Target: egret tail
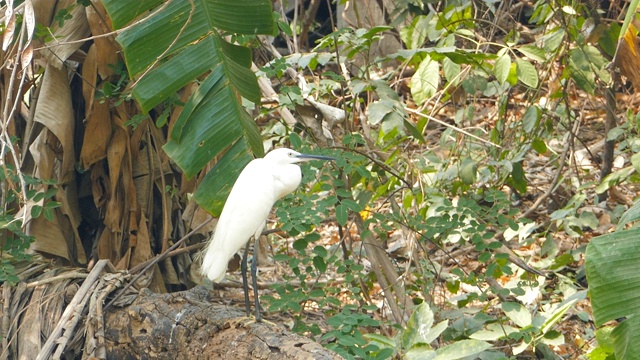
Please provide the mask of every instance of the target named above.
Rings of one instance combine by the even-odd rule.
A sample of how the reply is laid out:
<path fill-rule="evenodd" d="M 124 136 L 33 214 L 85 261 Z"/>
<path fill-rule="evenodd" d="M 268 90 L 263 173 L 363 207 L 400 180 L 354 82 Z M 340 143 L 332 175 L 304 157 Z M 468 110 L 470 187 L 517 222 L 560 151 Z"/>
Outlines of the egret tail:
<path fill-rule="evenodd" d="M 229 254 L 223 249 L 215 249 L 215 241 L 210 241 L 205 251 L 201 269 L 201 273 L 206 276 L 213 282 L 218 283 L 222 281 L 225 277 L 228 263 L 233 254 Z"/>

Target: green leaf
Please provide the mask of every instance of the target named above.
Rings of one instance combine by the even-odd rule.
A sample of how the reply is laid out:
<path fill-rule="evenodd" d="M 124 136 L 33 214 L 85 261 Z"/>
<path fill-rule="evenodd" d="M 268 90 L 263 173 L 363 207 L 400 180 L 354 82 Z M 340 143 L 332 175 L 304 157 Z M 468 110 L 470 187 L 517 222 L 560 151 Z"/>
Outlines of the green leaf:
<path fill-rule="evenodd" d="M 640 201 L 637 201 L 633 206 L 623 213 L 616 227 L 616 231 L 619 231 L 623 229 L 625 225 L 631 222 L 636 221 L 640 218 Z"/>
<path fill-rule="evenodd" d="M 141 73 L 163 56 L 167 56 L 206 35 L 210 29 L 202 11 L 195 11 L 189 21 L 191 6 L 189 1 L 171 1 L 163 8 L 137 25 L 132 27 L 126 28 L 119 33 L 116 39 L 122 46 L 127 68 L 132 78 Z M 104 0 L 107 9 L 109 8 L 108 3 L 120 0 Z M 128 2 L 131 8 L 137 7 L 136 2 Z M 188 21 L 188 26 L 183 29 L 184 24 Z"/>
<path fill-rule="evenodd" d="M 530 63 L 522 59 L 516 59 L 517 73 L 518 80 L 524 84 L 532 88 L 537 88 L 539 80 L 538 74 L 536 68 Z"/>
<path fill-rule="evenodd" d="M 385 117 L 389 114 L 393 112 L 395 108 L 395 101 L 387 99 L 382 100 L 376 101 L 370 104 L 367 109 L 368 120 L 371 125 L 376 125 L 382 122 Z"/>
<path fill-rule="evenodd" d="M 501 304 L 501 307 L 507 316 L 518 326 L 522 328 L 532 325 L 532 321 L 531 312 L 522 305 L 518 303 L 512 302 L 505 302 Z"/>
<path fill-rule="evenodd" d="M 555 307 L 551 314 L 545 321 L 541 328 L 541 332 L 545 334 L 551 330 L 562 318 L 566 313 L 579 299 L 575 298 L 573 299 L 569 299 Z"/>
<path fill-rule="evenodd" d="M 270 1 L 264 0 L 236 0 L 232 1 L 224 0 L 198 0 L 211 26 L 233 33 L 239 33 L 253 35 L 261 34 L 270 35 L 275 34 L 275 25 L 272 15 L 272 6 Z"/>
<path fill-rule="evenodd" d="M 244 167 L 253 159 L 245 140 L 242 139 L 235 143 L 206 175 L 194 194 L 194 200 L 203 208 L 214 216 L 218 216 L 221 212 L 227 197 L 231 190 L 235 181 Z"/>
<path fill-rule="evenodd" d="M 547 60 L 545 50 L 540 48 L 536 46 L 528 45 L 523 45 L 525 46 L 518 47 L 517 50 L 523 54 L 531 59 L 536 61 L 543 62 Z"/>
<path fill-rule="evenodd" d="M 492 345 L 483 341 L 470 339 L 472 340 L 459 340 L 451 344 L 437 350 L 436 351 L 436 356 L 432 359 L 437 360 L 453 360 L 467 358 L 472 358 L 486 350 L 492 348 Z"/>
<path fill-rule="evenodd" d="M 443 60 L 443 72 L 446 79 L 449 83 L 451 83 L 455 80 L 457 80 L 458 74 L 459 76 L 461 70 L 461 66 L 458 64 L 454 62 L 450 59 L 450 58 L 446 57 Z"/>
<path fill-rule="evenodd" d="M 402 336 L 402 344 L 404 349 L 410 349 L 419 344 L 428 344 L 434 340 L 433 336 L 429 336 L 434 320 L 434 314 L 427 303 L 424 302 L 415 309 L 408 322 L 405 330 Z"/>
<path fill-rule="evenodd" d="M 518 329 L 508 325 L 502 324 L 493 323 L 487 325 L 485 329 L 475 332 L 469 336 L 471 339 L 487 341 L 494 341 L 506 338 L 509 334 L 518 332 Z"/>
<path fill-rule="evenodd" d="M 535 105 L 531 105 L 526 111 L 522 118 L 523 128 L 524 131 L 529 134 L 535 129 L 541 119 L 542 113 L 539 107 Z"/>
<path fill-rule="evenodd" d="M 313 256 L 313 263 L 315 268 L 321 273 L 322 273 L 326 272 L 327 268 L 327 265 L 323 258 L 319 256 L 315 256 L 314 258 Z"/>
<path fill-rule="evenodd" d="M 598 343 L 598 347 L 603 349 L 610 353 L 614 353 L 614 344 L 613 339 L 611 335 L 615 327 L 611 326 L 607 326 L 597 330 L 595 334 L 596 335 L 596 339 Z"/>
<path fill-rule="evenodd" d="M 562 27 L 558 27 L 544 35 L 540 38 L 540 42 L 543 44 L 542 47 L 545 51 L 549 53 L 553 53 L 557 52 L 560 47 L 563 43 L 566 32 Z"/>
<path fill-rule="evenodd" d="M 523 167 L 521 162 L 516 163 L 512 163 L 512 169 L 511 176 L 507 179 L 507 183 L 515 188 L 518 192 L 522 194 L 526 193 L 527 189 L 527 183 Z"/>
<path fill-rule="evenodd" d="M 422 143 L 426 142 L 425 141 L 424 137 L 423 137 L 421 132 L 415 127 L 413 123 L 409 122 L 406 118 L 403 121 L 404 127 L 409 130 L 409 133 L 417 140 Z"/>
<path fill-rule="evenodd" d="M 426 57 L 420 64 L 416 72 L 411 79 L 411 93 L 415 102 L 419 105 L 421 105 L 428 99 L 436 93 L 438 89 L 440 81 L 440 74 L 439 63 L 433 60 L 429 57 Z"/>
<path fill-rule="evenodd" d="M 139 16 L 147 12 L 164 2 L 166 0 L 140 0 L 135 2 L 111 0 L 106 0 L 102 2 L 109 14 L 113 24 L 114 28 L 121 28 Z"/>
<path fill-rule="evenodd" d="M 465 184 L 469 185 L 473 184 L 476 180 L 477 176 L 477 163 L 471 158 L 468 157 L 464 159 L 460 168 L 460 172 L 459 174 L 461 179 Z"/>
<path fill-rule="evenodd" d="M 499 57 L 495 63 L 494 68 L 494 74 L 496 78 L 500 84 L 504 84 L 507 80 L 510 72 L 512 62 L 510 56 L 506 53 L 505 53 Z"/>
<path fill-rule="evenodd" d="M 435 358 L 436 354 L 435 350 L 428 346 L 416 346 L 406 352 L 404 359 L 407 360 L 432 360 Z"/>
<path fill-rule="evenodd" d="M 614 172 L 606 176 L 601 182 L 601 183 L 596 186 L 595 192 L 599 194 L 603 193 L 611 187 L 620 183 L 626 180 L 632 174 L 637 170 L 632 166 L 628 166 L 624 168 Z"/>
<path fill-rule="evenodd" d="M 543 140 L 539 138 L 535 138 L 532 142 L 532 148 L 537 152 L 542 155 L 545 154 L 548 150 L 546 144 Z"/>
<path fill-rule="evenodd" d="M 406 113 L 397 100 L 393 100 L 388 98 L 383 98 L 381 100 L 371 103 L 367 109 L 367 120 L 373 125 L 381 124 L 384 133 L 388 133 L 395 128 L 399 131 L 403 131 L 405 122 Z"/>
<path fill-rule="evenodd" d="M 52 208 L 48 208 L 48 207 L 44 209 L 44 218 L 51 222 L 55 222 L 54 221 L 55 214 Z"/>
<path fill-rule="evenodd" d="M 401 37 L 406 46 L 407 49 L 415 49 L 420 48 L 427 38 L 429 22 L 432 17 L 427 16 L 423 15 L 420 15 L 415 17 L 410 25 L 402 29 L 400 32 Z"/>
<path fill-rule="evenodd" d="M 336 219 L 339 224 L 343 226 L 347 225 L 348 217 L 348 208 L 344 205 L 339 203 L 336 207 Z"/>
<path fill-rule="evenodd" d="M 183 111 L 175 122 L 174 129 L 168 141 L 163 147 L 165 151 L 181 168 L 187 177 L 191 178 L 205 166 L 216 155 L 243 136 L 243 129 L 239 119 L 246 114 L 235 99 L 235 93 L 227 86 L 223 79 L 222 67 L 218 66 L 209 76 L 201 88 L 207 93 L 201 95 L 199 91 L 191 96 Z M 237 119 L 230 122 L 229 119 Z"/>
<path fill-rule="evenodd" d="M 634 228 L 600 236 L 592 239 L 587 246 L 585 258 L 585 266 L 594 318 L 596 326 L 601 326 L 607 321 L 630 316 L 640 314 L 640 272 L 638 272 L 638 264 L 640 264 L 640 228 Z M 640 346 L 635 353 L 640 355 Z"/>
<path fill-rule="evenodd" d="M 381 349 L 386 348 L 390 348 L 394 349 L 396 348 L 396 344 L 395 340 L 382 335 L 371 333 L 366 333 L 368 334 L 363 334 L 364 338 L 368 340 L 373 344 L 377 346 Z"/>
<path fill-rule="evenodd" d="M 33 205 L 31 208 L 31 217 L 33 218 L 37 218 L 42 214 L 43 208 L 42 206 L 38 205 Z"/>
<path fill-rule="evenodd" d="M 596 81 L 607 83 L 610 81 L 610 74 L 606 67 L 609 63 L 602 55 L 598 49 L 593 46 L 587 45 L 580 48 L 572 49 L 569 53 L 569 68 L 571 76 L 579 87 L 590 94 L 594 94 L 596 86 Z"/>
<path fill-rule="evenodd" d="M 623 321 L 616 327 L 612 333 L 615 349 L 615 355 L 616 359 L 635 359 L 640 350 L 640 316 L 633 316 L 635 317 L 628 318 Z"/>
<path fill-rule="evenodd" d="M 212 37 L 208 37 L 194 45 L 189 47 L 168 61 L 163 63 L 148 74 L 139 80 L 138 84 L 134 87 L 132 95 L 140 104 L 143 111 L 148 112 L 149 110 L 194 79 L 210 69 L 212 64 L 220 63 L 221 59 L 217 48 L 211 44 L 213 42 Z"/>

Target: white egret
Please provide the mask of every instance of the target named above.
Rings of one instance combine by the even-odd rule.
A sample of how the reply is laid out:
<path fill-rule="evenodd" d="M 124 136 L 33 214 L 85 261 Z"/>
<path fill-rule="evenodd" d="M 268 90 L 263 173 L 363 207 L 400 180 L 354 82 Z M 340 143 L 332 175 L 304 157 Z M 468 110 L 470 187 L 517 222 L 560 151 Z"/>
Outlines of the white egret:
<path fill-rule="evenodd" d="M 241 268 L 247 315 L 250 314 L 246 269 L 248 248 L 248 242 L 251 237 L 255 239 L 254 254 L 251 267 L 256 315 L 256 319 L 260 322 L 260 310 L 258 298 L 256 273 L 257 269 L 257 242 L 266 224 L 266 220 L 275 202 L 296 189 L 301 181 L 301 170 L 297 163 L 315 159 L 326 160 L 334 160 L 333 158 L 324 156 L 303 154 L 287 148 L 280 148 L 269 152 L 265 157 L 252 160 L 242 171 L 234 185 L 220 215 L 216 228 L 205 249 L 201 273 L 214 282 L 220 282 L 224 278 L 229 260 L 246 244 Z"/>

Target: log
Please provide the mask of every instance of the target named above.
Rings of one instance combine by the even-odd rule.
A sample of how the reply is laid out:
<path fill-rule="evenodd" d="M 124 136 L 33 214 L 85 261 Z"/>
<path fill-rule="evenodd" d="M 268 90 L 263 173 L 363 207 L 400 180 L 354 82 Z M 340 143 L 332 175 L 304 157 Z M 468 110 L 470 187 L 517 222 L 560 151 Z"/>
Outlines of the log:
<path fill-rule="evenodd" d="M 105 308 L 106 299 L 113 297 L 117 288 L 121 290 L 126 277 L 126 273 L 102 271 L 104 262 L 88 275 L 81 270 L 54 268 L 44 271 L 40 266 L 16 286 L 3 285 L 3 294 L 0 298 L 0 315 L 3 341 L 0 347 L 0 359 L 34 359 L 39 355 L 43 358 L 114 359 L 339 359 L 339 356 L 310 339 L 290 332 L 283 326 L 268 322 L 258 323 L 246 317 L 242 309 L 212 303 L 209 289 L 199 286 L 183 292 L 156 294 L 145 288 L 138 292 L 131 288 L 112 306 Z"/>
<path fill-rule="evenodd" d="M 123 308 L 110 308 L 105 317 L 105 341 L 107 358 L 114 359 L 268 359 L 339 359 L 339 356 L 310 339 L 289 332 L 282 326 L 266 322 L 258 323 L 246 317 L 244 313 L 234 308 L 222 305 L 211 304 L 208 291 L 200 286 L 187 291 L 167 294 L 157 294 L 145 289 L 131 305 Z"/>

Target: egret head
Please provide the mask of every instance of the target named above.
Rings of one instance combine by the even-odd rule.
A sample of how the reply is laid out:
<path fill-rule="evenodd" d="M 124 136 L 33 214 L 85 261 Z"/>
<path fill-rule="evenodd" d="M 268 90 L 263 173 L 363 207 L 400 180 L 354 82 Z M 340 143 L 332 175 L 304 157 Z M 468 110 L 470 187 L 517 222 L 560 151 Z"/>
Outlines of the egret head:
<path fill-rule="evenodd" d="M 319 160 L 335 160 L 334 158 L 325 156 L 318 155 L 304 154 L 298 152 L 287 148 L 279 148 L 271 151 L 265 156 L 265 160 L 272 161 L 279 164 L 293 164 L 297 163 L 316 159 Z"/>

